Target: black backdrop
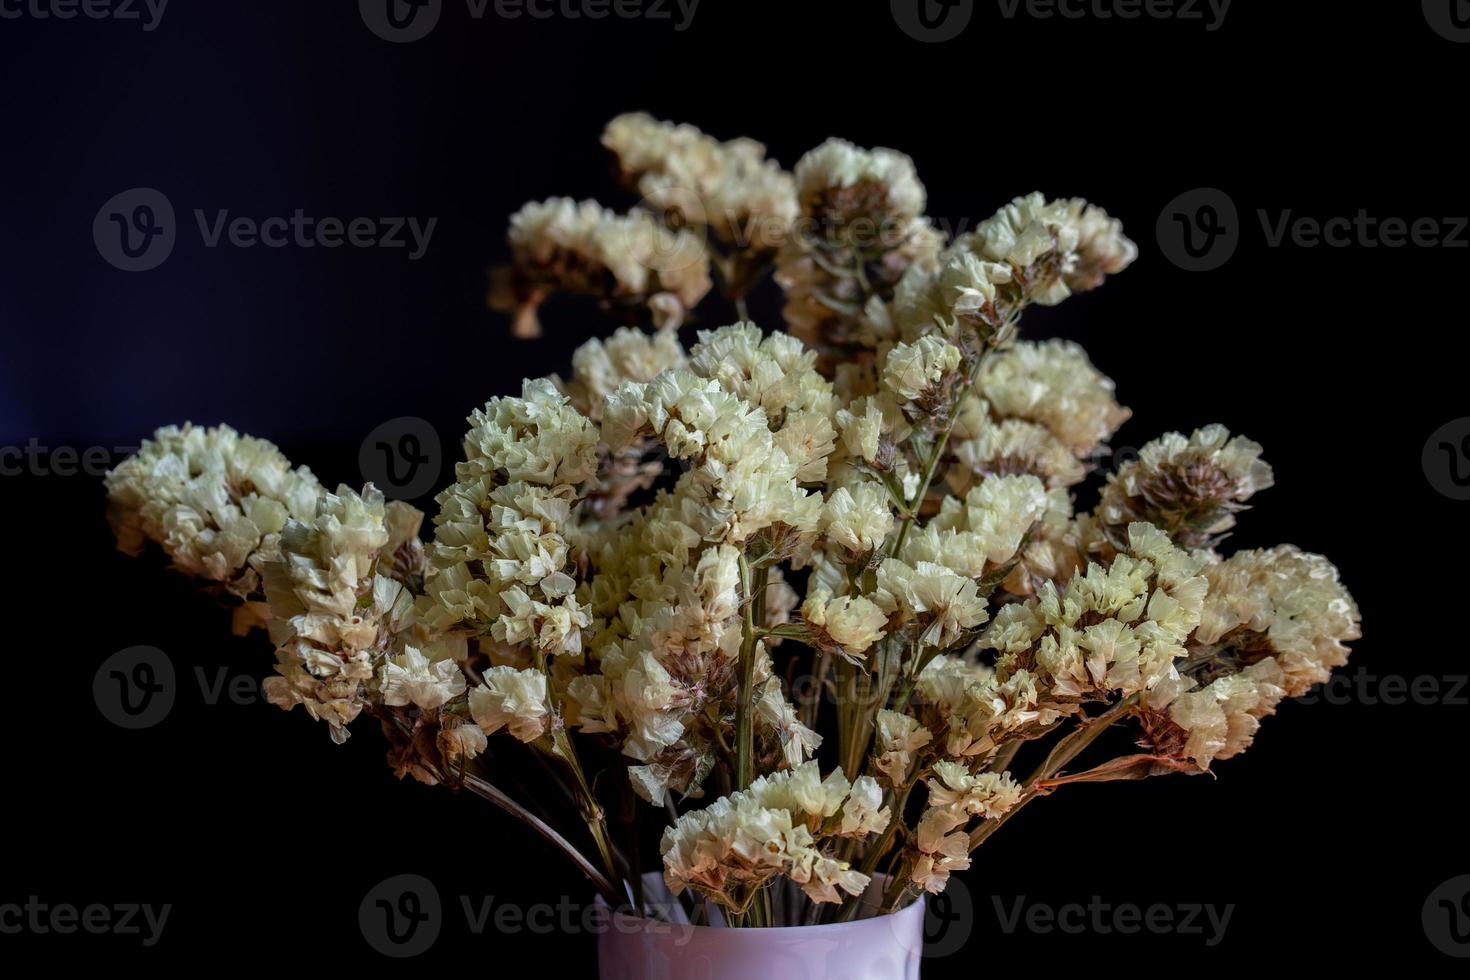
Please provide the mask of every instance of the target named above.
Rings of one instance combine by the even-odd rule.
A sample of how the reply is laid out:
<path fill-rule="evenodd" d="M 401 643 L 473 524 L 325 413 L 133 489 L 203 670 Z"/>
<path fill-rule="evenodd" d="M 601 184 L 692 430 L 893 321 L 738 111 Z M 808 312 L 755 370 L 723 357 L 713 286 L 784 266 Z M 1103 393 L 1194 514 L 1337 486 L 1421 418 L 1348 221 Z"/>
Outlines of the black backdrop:
<path fill-rule="evenodd" d="M 361 482 L 357 452 L 370 429 L 403 415 L 427 419 L 452 453 L 467 410 L 529 377 L 564 369 L 572 347 L 607 326 L 576 305 L 553 308 L 542 343 L 516 343 L 483 303 L 485 267 L 504 258 L 504 218 L 525 200 L 561 193 L 621 205 L 596 138 L 611 115 L 639 107 L 725 136 L 757 136 L 786 165 L 828 135 L 901 148 L 915 157 L 936 217 L 971 225 L 1018 192 L 1089 196 L 1120 216 L 1143 249 L 1137 265 L 1101 290 L 1028 318 L 1027 333 L 1079 339 L 1135 412 L 1114 446 L 1136 446 L 1161 431 L 1218 421 L 1263 441 L 1279 481 L 1242 520 L 1235 546 L 1294 543 L 1334 558 L 1365 614 L 1351 696 L 1283 707 L 1248 754 L 1208 777 L 1068 788 L 998 834 L 965 880 L 970 905 L 937 941 L 925 976 L 972 975 L 998 968 L 1353 962 L 1370 949 L 1438 971 L 1454 964 L 1427 939 L 1420 911 L 1437 885 L 1470 869 L 1458 796 L 1464 763 L 1463 507 L 1430 486 L 1420 453 L 1434 429 L 1464 414 L 1463 247 L 1272 247 L 1257 213 L 1413 219 L 1464 216 L 1463 89 L 1470 48 L 1438 36 L 1420 5 L 1234 4 L 1218 29 L 1181 19 L 1009 18 L 985 2 L 960 38 L 930 45 L 907 37 L 886 4 L 703 1 L 686 31 L 670 20 L 474 19 L 452 0 L 427 39 L 392 45 L 370 32 L 353 3 L 174 1 L 152 31 L 138 21 L 37 18 L 31 1 L 4 0 L 0 34 L 4 136 L 0 140 L 0 447 L 39 447 L 22 465 L 6 455 L 9 756 L 0 902 L 172 904 L 157 945 L 118 935 L 0 934 L 0 950 L 299 971 L 381 963 L 358 932 L 357 904 L 386 875 L 428 875 L 446 903 L 445 929 L 426 958 L 448 968 L 493 969 L 519 957 L 589 975 L 596 943 L 586 932 L 468 930 L 458 897 L 520 905 L 585 903 L 587 892 L 550 851 L 479 801 L 392 780 L 370 729 L 337 748 L 319 728 L 248 697 L 210 702 L 198 679 L 262 677 L 271 658 L 265 641 L 228 639 L 220 613 L 154 564 L 114 555 L 95 476 L 68 476 L 64 448 L 126 447 L 166 421 L 226 422 L 272 439 L 327 481 Z M 193 209 L 261 219 L 299 209 L 312 216 L 438 218 L 428 250 L 207 247 L 194 225 Z M 1026 902 L 1234 905 L 1224 941 L 1210 948 L 1199 935 L 1004 933 L 996 909 Z M 178 673 L 178 698 L 167 720 L 140 732 L 111 726 L 92 703 L 92 674 L 111 653 L 140 643 L 166 650 Z M 134 187 L 158 188 L 177 210 L 179 239 L 161 267 L 127 274 L 103 261 L 90 229 L 102 203 Z M 1176 195 L 1202 186 L 1222 189 L 1239 209 L 1239 249 L 1219 270 L 1187 273 L 1163 255 L 1154 225 Z M 1393 676 L 1441 691 L 1395 705 Z M 777 299 L 765 291 L 753 308 L 769 324 Z"/>

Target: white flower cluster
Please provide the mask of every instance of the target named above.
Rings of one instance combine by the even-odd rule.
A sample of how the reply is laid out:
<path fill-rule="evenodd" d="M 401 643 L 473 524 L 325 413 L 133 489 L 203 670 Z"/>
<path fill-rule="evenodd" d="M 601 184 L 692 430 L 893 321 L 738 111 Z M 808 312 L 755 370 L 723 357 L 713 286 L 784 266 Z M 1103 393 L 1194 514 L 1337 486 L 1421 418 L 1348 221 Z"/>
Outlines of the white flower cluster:
<path fill-rule="evenodd" d="M 661 848 L 666 882 L 676 896 L 691 886 L 731 909 L 742 911 L 761 886 L 779 873 L 793 879 L 811 900 L 822 904 L 841 901 L 841 892 L 858 897 L 866 888 L 870 879 L 823 849 L 823 843 L 834 838 L 863 838 L 884 831 L 891 817 L 887 808 L 880 809 L 881 792 L 870 776 L 850 782 L 838 768 L 822 780 L 816 762 L 809 762 L 795 769 L 758 778 L 747 789 L 719 799 L 703 809 L 686 814 L 664 832 Z"/>
<path fill-rule="evenodd" d="M 369 485 L 360 495 L 345 486 L 317 498 L 315 513 L 306 520 L 290 520 L 280 535 L 278 556 L 261 563 L 270 614 L 269 629 L 277 648 L 276 674 L 263 684 L 267 700 L 286 710 L 301 705 L 313 718 L 327 722 L 333 741 L 345 741 L 348 725 L 363 709 L 366 698 L 377 697 L 387 704 L 436 709 L 464 689 L 465 681 L 455 660 L 464 658 L 463 646 L 446 637 L 426 637 L 415 630 L 412 592 L 385 572 L 402 542 L 393 532 L 417 534 L 418 520 L 390 519 L 390 512 L 411 509 L 400 503 L 385 503 L 382 493 Z"/>
<path fill-rule="evenodd" d="M 923 215 L 927 194 L 908 155 L 886 148 L 867 150 L 840 139 L 831 139 L 801 157 L 794 170 L 801 213 L 794 233 L 777 257 L 776 279 L 785 293 L 787 330 L 836 364 L 851 352 L 875 346 L 877 339 L 886 334 L 890 316 L 885 304 L 909 268 L 931 266 L 943 245 L 942 236 Z"/>
<path fill-rule="evenodd" d="M 466 788 L 517 812 L 480 757 L 495 736 L 516 740 L 566 771 L 565 788 L 597 852 L 577 863 L 613 902 L 624 871 L 600 795 L 639 796 L 668 828 L 661 848 L 667 885 L 716 901 L 734 925 L 769 925 L 765 888 L 781 877 L 848 917 L 880 868 L 888 869 L 885 909 L 920 889 L 937 893 L 1011 813 L 1065 784 L 1205 770 L 1249 747 L 1262 719 L 1345 664 L 1360 614 L 1328 561 L 1288 546 L 1225 556 L 1212 551 L 1271 473 L 1258 445 L 1217 426 L 1156 439 L 1109 477 L 1094 511 L 1075 513 L 1073 495 L 1130 412 L 1076 343 L 1014 339 L 1022 311 L 1097 286 L 1137 256 L 1116 219 L 1078 199 L 1018 198 L 948 245 L 924 215 L 926 193 L 908 156 L 829 139 L 785 174 L 753 140 L 722 141 L 636 112 L 611 121 L 602 139 L 649 206 L 625 216 L 563 198 L 525 206 L 510 222 L 515 266 L 497 292 L 532 330 L 538 305 L 554 292 L 582 293 L 629 320 L 675 327 L 712 287 L 711 269 L 734 304 L 774 265 L 790 332 L 765 332 L 749 321 L 702 331 L 687 351 L 674 330 L 621 329 L 574 352 L 569 379 L 526 380 L 519 397 L 494 398 L 471 415 L 453 482 L 438 495 L 431 543 L 419 541 L 421 513 L 374 490 L 325 489 L 268 443 L 221 428 L 164 428 L 107 478 L 110 517 L 124 551 L 155 541 L 173 561 L 268 627 L 278 661 L 266 695 L 285 709 L 300 705 L 339 741 L 362 714 L 381 722 L 394 772 Z M 1107 725 L 1137 723 L 1141 753 L 1085 764 Z M 1021 750 L 1042 763 L 1023 783 L 1008 771 Z"/>
<path fill-rule="evenodd" d="M 563 291 L 596 297 L 610 309 L 646 306 L 658 326 L 677 327 L 711 288 L 708 249 L 701 238 L 687 231 L 668 228 L 645 210 L 619 215 L 590 200 L 577 203 L 568 197 L 527 204 L 511 218 L 508 238 L 514 257 L 512 281 L 499 283 L 492 299 L 499 308 L 515 311 L 517 336 L 536 336 L 541 331 L 536 311 L 548 293 Z"/>
<path fill-rule="evenodd" d="M 1202 573 L 1210 585 L 1193 643 L 1215 651 L 1208 664 L 1218 669 L 1235 667 L 1234 672 L 1218 676 L 1203 687 L 1171 698 L 1168 691 L 1151 700 L 1156 708 L 1168 708 L 1170 719 L 1187 733 L 1188 740 L 1181 753 L 1206 767 L 1215 759 L 1227 759 L 1250 747 L 1262 717 L 1272 714 L 1281 699 L 1305 695 L 1313 686 L 1327 681 L 1333 669 L 1346 664 L 1349 652 L 1344 642 L 1359 638 L 1359 611 L 1341 584 L 1336 570 L 1325 558 L 1285 546 L 1267 550 L 1244 551 L 1207 565 Z"/>
<path fill-rule="evenodd" d="M 973 773 L 960 763 L 940 761 L 933 766 L 934 778 L 927 780 L 929 791 L 928 804 L 917 826 L 915 845 L 917 856 L 910 873 L 913 883 L 931 893 L 943 892 L 951 873 L 970 867 L 968 834 L 963 831 L 973 818 L 997 819 L 1005 815 L 1021 798 L 1021 789 L 1009 775 L 990 772 Z"/>
<path fill-rule="evenodd" d="M 722 241 L 757 251 L 774 251 L 787 236 L 798 212 L 794 179 L 766 156 L 763 144 L 743 138 L 721 143 L 692 126 L 659 121 L 644 113 L 626 113 L 610 121 L 601 140 L 617 157 L 625 180 L 635 185 L 653 210 L 676 213 L 689 225 L 710 228 Z"/>
<path fill-rule="evenodd" d="M 294 468 L 272 443 L 240 434 L 227 426 L 205 428 L 190 424 L 160 428 L 136 453 L 107 474 L 108 516 L 121 550 L 138 555 L 147 540 L 158 544 L 182 573 L 216 582 L 244 601 L 236 626 L 260 623 L 260 564 L 278 555 L 278 536 L 289 519 L 310 519 L 322 487 L 307 467 Z"/>
<path fill-rule="evenodd" d="M 963 346 L 975 339 L 983 341 L 1007 326 L 1026 304 L 1055 305 L 1075 292 L 1096 288 L 1107 275 L 1122 271 L 1137 257 L 1137 247 L 1122 234 L 1120 223 L 1080 199 L 1048 201 L 1038 192 L 1015 200 L 978 225 L 974 231 L 958 237 L 933 263 L 915 264 L 896 286 L 891 325 L 905 339 L 939 329 Z"/>
<path fill-rule="evenodd" d="M 1235 516 L 1255 493 L 1274 485 L 1273 469 L 1261 458 L 1262 446 L 1242 436 L 1231 437 L 1224 425 L 1209 425 L 1186 437 L 1174 431 L 1146 444 L 1135 459 L 1123 464 L 1104 487 L 1096 514 L 1099 525 L 1110 540 L 1117 540 L 1119 530 L 1133 521 L 1146 520 L 1162 528 L 1188 548 L 1210 547 L 1235 525 Z"/>
<path fill-rule="evenodd" d="M 1117 555 L 1108 567 L 1092 563 L 1060 589 L 1048 582 L 1036 598 L 1002 607 L 984 639 L 985 646 L 1005 653 L 1016 665 L 1036 673 L 1051 697 L 1064 704 L 1116 696 L 1127 697 L 1179 679 L 1175 662 L 1186 655 L 1185 641 L 1199 624 L 1208 581 L 1200 574 L 1200 561 L 1175 546 L 1163 532 L 1149 524 L 1135 523 L 1128 527 L 1128 552 Z"/>

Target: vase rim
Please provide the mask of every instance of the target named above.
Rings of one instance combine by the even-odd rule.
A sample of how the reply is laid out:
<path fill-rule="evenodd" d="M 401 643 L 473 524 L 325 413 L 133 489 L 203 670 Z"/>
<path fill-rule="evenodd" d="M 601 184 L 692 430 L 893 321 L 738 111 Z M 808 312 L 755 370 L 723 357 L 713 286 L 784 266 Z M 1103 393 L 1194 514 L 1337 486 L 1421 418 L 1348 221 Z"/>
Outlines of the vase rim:
<path fill-rule="evenodd" d="M 678 923 L 646 916 L 632 914 L 619 910 L 611 910 L 612 917 L 632 925 L 643 924 L 659 927 L 673 927 L 681 930 L 693 930 L 731 934 L 753 934 L 787 933 L 797 930 L 802 930 L 812 933 L 818 932 L 833 933 L 847 929 L 858 928 L 880 921 L 893 921 L 907 915 L 923 914 L 924 896 L 920 894 L 895 911 L 842 922 L 832 922 L 807 925 L 743 927 L 736 928 L 726 925 L 694 925 L 690 923 Z M 596 903 L 606 906 L 605 900 L 599 895 Z"/>

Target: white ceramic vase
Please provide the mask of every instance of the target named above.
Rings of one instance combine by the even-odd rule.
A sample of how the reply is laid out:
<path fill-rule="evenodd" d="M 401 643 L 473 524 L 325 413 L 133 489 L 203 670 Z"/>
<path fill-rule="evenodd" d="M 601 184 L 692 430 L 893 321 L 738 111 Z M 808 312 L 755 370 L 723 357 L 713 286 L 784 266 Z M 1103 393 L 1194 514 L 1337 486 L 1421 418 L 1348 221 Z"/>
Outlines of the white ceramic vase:
<path fill-rule="evenodd" d="M 922 898 L 893 914 L 863 918 L 848 922 L 810 926 L 732 929 L 719 926 L 700 926 L 615 914 L 610 916 L 599 938 L 599 975 L 602 980 L 852 980 L 917 980 L 923 951 L 924 931 L 924 903 Z"/>

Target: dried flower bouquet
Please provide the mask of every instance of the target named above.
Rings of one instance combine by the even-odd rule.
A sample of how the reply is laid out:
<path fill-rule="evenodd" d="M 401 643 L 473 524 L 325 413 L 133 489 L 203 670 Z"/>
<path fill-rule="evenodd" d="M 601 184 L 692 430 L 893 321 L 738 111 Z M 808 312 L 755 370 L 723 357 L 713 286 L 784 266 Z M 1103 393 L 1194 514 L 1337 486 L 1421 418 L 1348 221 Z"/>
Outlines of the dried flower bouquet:
<path fill-rule="evenodd" d="M 1108 475 L 1094 510 L 1074 514 L 1071 495 L 1129 413 L 1076 344 L 1015 339 L 1022 311 L 1096 287 L 1136 258 L 1118 222 L 1085 201 L 1021 197 L 949 243 L 924 215 L 926 193 L 906 155 L 829 139 L 785 172 L 752 140 L 723 141 L 637 113 L 613 120 L 602 139 L 646 204 L 624 215 L 564 198 L 526 206 L 510 220 L 514 266 L 496 278 L 494 294 L 522 334 L 538 333 L 537 307 L 552 293 L 586 294 L 630 324 L 575 351 L 570 380 L 538 379 L 472 413 L 453 484 L 440 493 L 431 542 L 420 542 L 421 512 L 372 488 L 327 490 L 268 443 L 221 428 L 165 427 L 106 479 L 120 547 L 136 553 L 148 540 L 234 605 L 237 628 L 265 627 L 278 651 L 269 699 L 322 721 L 337 742 L 363 713 L 382 723 L 395 773 L 478 793 L 520 818 L 571 858 L 610 902 L 642 904 L 635 823 L 662 825 L 662 871 L 673 893 L 709 898 L 732 925 L 820 922 L 853 917 L 874 872 L 887 872 L 886 910 L 922 889 L 935 893 L 1010 816 L 1065 783 L 1201 772 L 1249 747 L 1262 719 L 1345 663 L 1359 613 L 1328 560 L 1289 546 L 1226 555 L 1216 550 L 1250 497 L 1273 482 L 1258 444 L 1216 426 L 1162 436 Z M 785 295 L 786 334 L 744 323 L 703 331 L 687 351 L 674 331 L 714 291 L 736 304 L 771 270 Z M 492 739 L 521 742 L 548 764 L 524 777 L 566 791 L 584 825 L 555 828 L 487 766 Z M 1081 754 L 1110 726 L 1132 728 L 1134 747 L 1083 766 Z M 771 903 L 782 878 L 800 887 L 809 904 Z"/>

